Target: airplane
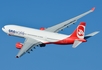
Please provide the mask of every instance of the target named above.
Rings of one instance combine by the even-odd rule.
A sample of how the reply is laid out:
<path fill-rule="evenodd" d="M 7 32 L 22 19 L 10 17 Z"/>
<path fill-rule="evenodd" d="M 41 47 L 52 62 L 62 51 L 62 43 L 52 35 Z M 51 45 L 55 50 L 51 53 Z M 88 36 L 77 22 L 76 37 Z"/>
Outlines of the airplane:
<path fill-rule="evenodd" d="M 48 44 L 53 44 L 66 45 L 73 44 L 73 46 L 71 47 L 75 48 L 80 44 L 84 42 L 87 42 L 87 39 L 99 33 L 99 31 L 96 31 L 86 35 L 85 35 L 84 31 L 85 33 L 85 28 L 86 24 L 85 22 L 81 22 L 72 34 L 69 35 L 57 33 L 62 30 L 63 30 L 63 29 L 68 27 L 73 24 L 75 24 L 76 21 L 86 15 L 94 11 L 95 8 L 92 8 L 92 9 L 86 12 L 75 17 L 70 19 L 58 24 L 47 28 L 43 28 L 37 29 L 27 27 L 15 25 L 5 25 L 2 29 L 4 32 L 11 36 L 15 36 L 23 38 L 25 38 L 25 39 L 24 43 L 17 42 L 16 44 L 16 48 L 20 50 L 16 56 L 16 58 L 18 58 L 25 54 L 26 53 L 30 53 L 31 50 L 32 52 L 34 47 L 34 50 L 36 46 L 45 47 L 47 43 Z"/>

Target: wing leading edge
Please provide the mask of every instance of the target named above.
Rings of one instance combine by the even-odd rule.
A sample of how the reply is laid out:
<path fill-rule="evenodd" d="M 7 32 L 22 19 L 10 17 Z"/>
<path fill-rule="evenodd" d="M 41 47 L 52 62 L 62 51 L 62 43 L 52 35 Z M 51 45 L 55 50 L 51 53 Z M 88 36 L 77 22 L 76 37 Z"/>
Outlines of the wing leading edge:
<path fill-rule="evenodd" d="M 86 12 L 75 17 L 65 21 L 59 24 L 53 26 L 46 29 L 46 31 L 54 32 L 58 32 L 71 25 L 77 21 L 79 19 L 90 13 L 94 11 L 95 7 L 90 10 Z"/>

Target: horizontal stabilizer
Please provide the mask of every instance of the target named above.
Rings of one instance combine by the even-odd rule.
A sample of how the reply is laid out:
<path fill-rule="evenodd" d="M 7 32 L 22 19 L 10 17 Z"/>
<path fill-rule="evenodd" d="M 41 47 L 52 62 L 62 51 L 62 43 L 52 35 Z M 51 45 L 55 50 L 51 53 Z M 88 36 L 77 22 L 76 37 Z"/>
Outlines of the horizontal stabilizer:
<path fill-rule="evenodd" d="M 97 32 L 93 32 L 85 36 L 84 39 L 87 39 L 99 33 L 99 31 L 95 31 Z"/>
<path fill-rule="evenodd" d="M 76 40 L 75 39 L 73 46 L 71 47 L 75 48 L 82 43 L 82 41 Z"/>

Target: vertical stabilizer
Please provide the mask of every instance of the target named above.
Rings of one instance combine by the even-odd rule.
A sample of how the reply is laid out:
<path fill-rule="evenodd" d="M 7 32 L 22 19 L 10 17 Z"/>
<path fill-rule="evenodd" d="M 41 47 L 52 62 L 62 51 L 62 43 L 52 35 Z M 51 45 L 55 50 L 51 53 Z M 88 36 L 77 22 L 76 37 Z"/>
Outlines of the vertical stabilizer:
<path fill-rule="evenodd" d="M 84 38 L 85 30 L 86 23 L 85 22 L 81 22 L 74 31 L 71 35 L 70 37 L 74 37 L 79 39 L 83 39 Z"/>

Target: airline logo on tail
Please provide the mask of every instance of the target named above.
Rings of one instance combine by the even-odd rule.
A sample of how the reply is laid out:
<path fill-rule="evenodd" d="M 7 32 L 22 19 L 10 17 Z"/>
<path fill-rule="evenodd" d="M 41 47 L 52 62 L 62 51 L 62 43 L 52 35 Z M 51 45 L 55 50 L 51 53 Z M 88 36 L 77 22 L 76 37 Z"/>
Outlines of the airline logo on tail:
<path fill-rule="evenodd" d="M 80 38 L 84 38 L 85 26 L 85 22 L 81 22 L 79 26 L 77 28 L 77 37 Z"/>
<path fill-rule="evenodd" d="M 81 39 L 79 38 L 83 39 L 84 37 L 85 28 L 86 24 L 85 22 L 81 22 L 71 35 L 70 37 L 78 38 Z"/>

